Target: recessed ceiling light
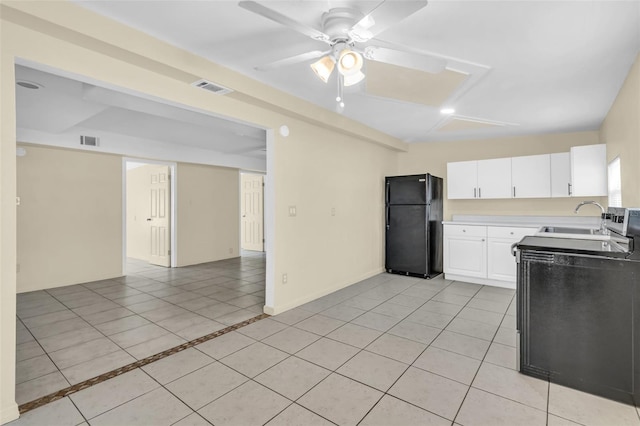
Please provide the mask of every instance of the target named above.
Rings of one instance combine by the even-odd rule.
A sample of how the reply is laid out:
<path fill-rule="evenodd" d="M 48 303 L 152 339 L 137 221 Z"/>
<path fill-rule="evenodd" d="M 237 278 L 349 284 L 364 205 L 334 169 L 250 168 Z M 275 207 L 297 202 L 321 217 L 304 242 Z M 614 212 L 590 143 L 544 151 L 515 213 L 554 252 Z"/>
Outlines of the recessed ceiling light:
<path fill-rule="evenodd" d="M 455 109 L 451 108 L 444 108 L 439 111 L 443 114 L 449 115 L 455 113 Z"/>
<path fill-rule="evenodd" d="M 41 84 L 34 82 L 23 80 L 18 80 L 17 79 L 16 84 L 21 87 L 32 90 L 37 90 L 43 87 Z"/>

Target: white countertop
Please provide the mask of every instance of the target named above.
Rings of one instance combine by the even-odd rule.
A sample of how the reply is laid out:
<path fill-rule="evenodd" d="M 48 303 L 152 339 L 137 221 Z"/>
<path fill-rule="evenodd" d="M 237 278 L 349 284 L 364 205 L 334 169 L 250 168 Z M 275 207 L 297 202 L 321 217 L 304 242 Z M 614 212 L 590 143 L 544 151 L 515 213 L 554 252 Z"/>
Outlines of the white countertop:
<path fill-rule="evenodd" d="M 600 217 L 594 216 L 497 216 L 465 215 L 453 215 L 452 220 L 441 222 L 445 225 L 489 226 L 520 227 L 538 228 L 542 226 L 566 226 L 580 228 L 596 228 L 600 226 Z"/>

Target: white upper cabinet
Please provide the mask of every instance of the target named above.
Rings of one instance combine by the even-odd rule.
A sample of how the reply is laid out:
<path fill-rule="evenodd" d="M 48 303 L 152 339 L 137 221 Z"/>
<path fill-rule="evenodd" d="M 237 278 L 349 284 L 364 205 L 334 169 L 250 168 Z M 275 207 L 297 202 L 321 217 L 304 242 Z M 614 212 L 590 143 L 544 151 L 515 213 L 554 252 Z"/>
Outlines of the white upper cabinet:
<path fill-rule="evenodd" d="M 512 198 L 545 198 L 551 196 L 551 157 L 548 153 L 543 155 L 525 156 L 511 158 L 511 171 L 512 193 Z"/>
<path fill-rule="evenodd" d="M 580 196 L 607 196 L 607 177 L 606 144 L 571 147 L 570 153 L 559 153 L 484 160 L 447 163 L 447 177 L 448 199 L 542 198 Z"/>
<path fill-rule="evenodd" d="M 447 187 L 448 199 L 468 199 L 477 198 L 477 161 L 465 161 L 461 162 L 447 163 Z"/>
<path fill-rule="evenodd" d="M 457 162 L 447 164 L 447 191 L 448 199 L 466 199 L 481 198 L 485 199 L 496 198 L 511 198 L 511 162 L 510 158 L 485 160 Z"/>
<path fill-rule="evenodd" d="M 502 159 L 479 160 L 477 165 L 478 187 L 478 198 L 487 199 L 511 198 L 511 158 L 500 158 Z"/>
<path fill-rule="evenodd" d="M 563 153 L 555 153 L 550 155 L 551 159 L 551 197 L 567 197 L 571 196 L 571 157 L 569 152 L 565 152 Z"/>
<path fill-rule="evenodd" d="M 571 161 L 571 172 L 572 196 L 605 196 L 608 194 L 607 173 L 606 145 L 603 144 L 572 147 L 570 151 Z"/>

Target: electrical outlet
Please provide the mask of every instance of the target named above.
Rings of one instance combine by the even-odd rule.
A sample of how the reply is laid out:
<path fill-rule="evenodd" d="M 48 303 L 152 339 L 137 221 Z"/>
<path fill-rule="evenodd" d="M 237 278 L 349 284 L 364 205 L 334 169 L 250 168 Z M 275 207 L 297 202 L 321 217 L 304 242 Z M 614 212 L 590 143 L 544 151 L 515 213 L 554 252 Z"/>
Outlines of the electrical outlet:
<path fill-rule="evenodd" d="M 296 206 L 289 206 L 289 216 L 291 217 L 295 217 L 297 215 Z"/>
<path fill-rule="evenodd" d="M 331 216 L 335 216 L 336 215 L 336 211 L 335 207 L 332 207 L 331 210 Z"/>
<path fill-rule="evenodd" d="M 282 282 L 283 284 L 287 284 L 288 280 L 288 277 L 286 273 L 282 274 Z"/>

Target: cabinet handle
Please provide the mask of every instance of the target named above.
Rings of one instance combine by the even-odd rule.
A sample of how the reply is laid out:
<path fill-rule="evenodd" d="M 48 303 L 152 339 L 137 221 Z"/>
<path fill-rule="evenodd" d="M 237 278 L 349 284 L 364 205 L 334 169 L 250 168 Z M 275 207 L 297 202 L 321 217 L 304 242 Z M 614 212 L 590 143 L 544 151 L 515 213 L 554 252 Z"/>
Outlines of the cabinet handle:
<path fill-rule="evenodd" d="M 479 186 L 478 191 L 478 198 L 481 198 L 481 189 Z"/>
<path fill-rule="evenodd" d="M 514 235 L 514 234 L 513 230 L 511 233 L 510 231 L 510 235 Z"/>
<path fill-rule="evenodd" d="M 461 230 L 464 232 L 466 232 L 466 229 Z"/>
<path fill-rule="evenodd" d="M 515 199 L 516 195 L 516 188 L 517 187 L 513 186 L 513 196 Z"/>
<path fill-rule="evenodd" d="M 474 198 L 477 198 L 476 191 L 477 193 L 477 190 L 474 186 Z"/>
<path fill-rule="evenodd" d="M 484 238 L 480 240 L 483 242 L 486 240 Z"/>
<path fill-rule="evenodd" d="M 568 195 L 571 196 L 572 194 L 572 184 L 570 183 L 568 183 Z"/>

